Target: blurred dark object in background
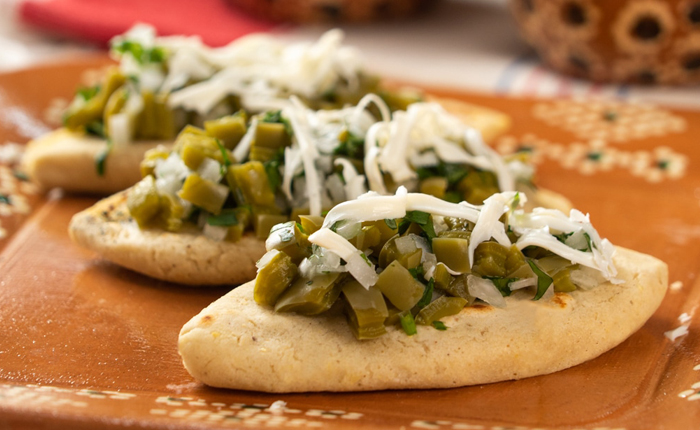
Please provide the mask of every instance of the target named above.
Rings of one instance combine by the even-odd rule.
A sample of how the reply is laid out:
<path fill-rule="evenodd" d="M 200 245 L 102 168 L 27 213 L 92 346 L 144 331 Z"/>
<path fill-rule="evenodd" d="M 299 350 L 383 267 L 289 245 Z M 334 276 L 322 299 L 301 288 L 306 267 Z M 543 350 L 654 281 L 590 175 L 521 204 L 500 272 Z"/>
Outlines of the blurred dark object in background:
<path fill-rule="evenodd" d="M 553 68 L 567 74 L 603 82 L 620 82 L 640 84 L 700 84 L 700 0 L 510 0 L 511 9 L 527 42 L 534 47 L 543 61 Z"/>
<path fill-rule="evenodd" d="M 228 2 L 257 17 L 280 22 L 305 23 L 315 23 L 366 22 L 402 18 L 414 15 L 426 10 L 439 2 L 439 0 L 227 0 Z"/>

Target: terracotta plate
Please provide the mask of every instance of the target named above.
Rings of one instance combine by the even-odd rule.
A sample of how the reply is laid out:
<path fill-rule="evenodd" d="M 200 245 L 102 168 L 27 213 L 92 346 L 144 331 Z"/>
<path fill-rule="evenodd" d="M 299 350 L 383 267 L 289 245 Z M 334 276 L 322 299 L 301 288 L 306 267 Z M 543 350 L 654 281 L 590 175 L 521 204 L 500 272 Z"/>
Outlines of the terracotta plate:
<path fill-rule="evenodd" d="M 579 209 L 589 213 L 600 232 L 614 243 L 657 256 L 669 263 L 672 287 L 660 309 L 643 328 L 617 348 L 585 364 L 550 375 L 509 382 L 447 390 L 329 394 L 279 395 L 211 389 L 194 381 L 182 367 L 176 349 L 177 332 L 186 321 L 224 293 L 226 289 L 196 290 L 151 280 L 105 262 L 71 244 L 65 230 L 72 214 L 92 204 L 95 199 L 63 196 L 56 192 L 42 198 L 8 166 L 0 167 L 0 309 L 0 427 L 83 428 L 222 428 L 291 427 L 425 429 L 567 428 L 600 429 L 690 428 L 700 423 L 700 316 L 694 315 L 700 298 L 700 284 L 696 278 L 700 267 L 700 113 L 645 106 L 592 101 L 514 99 L 436 90 L 438 95 L 462 99 L 501 110 L 513 118 L 513 129 L 494 143 L 498 151 L 529 151 L 538 165 L 539 184 L 568 195 Z M 57 97 L 69 98 L 85 70 L 105 63 L 102 58 L 0 75 L 0 142 L 24 142 L 51 126 L 49 118 Z M 672 341 L 663 333 L 686 324 L 690 332 Z M 267 410 L 277 399 L 286 402 L 286 407 Z"/>

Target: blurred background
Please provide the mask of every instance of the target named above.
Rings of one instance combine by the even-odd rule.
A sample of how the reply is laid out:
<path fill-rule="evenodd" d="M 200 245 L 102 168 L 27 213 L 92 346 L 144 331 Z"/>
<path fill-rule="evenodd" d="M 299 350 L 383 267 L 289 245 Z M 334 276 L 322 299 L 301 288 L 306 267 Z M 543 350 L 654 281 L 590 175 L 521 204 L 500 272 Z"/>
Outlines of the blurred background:
<path fill-rule="evenodd" d="M 346 33 L 346 43 L 362 49 L 369 69 L 388 77 L 423 85 L 534 97 L 569 96 L 613 97 L 695 108 L 700 104 L 700 0 L 637 0 L 633 1 L 575 0 L 369 0 L 293 0 L 273 2 L 254 0 L 0 0 L 0 71 L 9 71 L 80 55 L 100 53 L 110 37 L 126 30 L 136 21 L 154 24 L 161 34 L 199 34 L 207 44 L 219 46 L 250 32 L 263 31 L 272 32 L 287 40 L 313 40 L 330 27 L 342 27 Z"/>

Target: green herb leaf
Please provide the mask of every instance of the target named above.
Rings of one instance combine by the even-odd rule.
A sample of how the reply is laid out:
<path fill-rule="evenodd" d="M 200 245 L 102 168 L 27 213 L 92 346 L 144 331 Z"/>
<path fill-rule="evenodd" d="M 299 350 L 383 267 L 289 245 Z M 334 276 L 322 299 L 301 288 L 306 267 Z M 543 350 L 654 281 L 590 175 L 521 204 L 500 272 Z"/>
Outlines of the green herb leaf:
<path fill-rule="evenodd" d="M 76 91 L 77 95 L 81 97 L 84 101 L 88 101 L 97 95 L 100 89 L 100 85 L 94 85 L 96 86 L 80 88 Z"/>
<path fill-rule="evenodd" d="M 568 233 L 562 233 L 557 235 L 553 235 L 559 242 L 563 243 L 567 242 L 565 241 L 575 232 L 570 232 Z"/>
<path fill-rule="evenodd" d="M 425 212 L 419 211 L 407 211 L 406 215 L 404 219 L 415 223 L 421 225 L 425 225 L 431 218 L 430 214 Z"/>
<path fill-rule="evenodd" d="M 208 215 L 206 223 L 212 226 L 230 226 L 238 224 L 238 220 L 234 209 L 223 209 L 219 215 Z"/>
<path fill-rule="evenodd" d="M 418 265 L 418 266 L 412 269 L 408 269 L 410 273 L 413 277 L 421 282 L 424 282 L 424 269 L 422 265 Z"/>
<path fill-rule="evenodd" d="M 266 112 L 261 121 L 269 123 L 278 123 L 283 124 L 286 132 L 290 137 L 294 135 L 291 125 L 287 119 L 282 116 L 282 112 L 280 109 L 276 111 L 272 111 Z"/>
<path fill-rule="evenodd" d="M 516 193 L 513 200 L 511 204 L 511 208 L 512 210 L 516 210 L 518 207 L 520 203 L 520 196 L 519 192 L 516 192 Z"/>
<path fill-rule="evenodd" d="M 331 225 L 330 230 L 337 233 L 337 229 L 342 225 L 343 221 L 341 220 L 342 221 L 337 221 Z"/>
<path fill-rule="evenodd" d="M 142 62 L 142 58 L 144 51 L 143 47 L 140 43 L 134 42 L 128 40 L 124 40 L 120 42 L 113 45 L 112 49 L 117 52 L 123 54 L 129 53 L 140 63 Z"/>
<path fill-rule="evenodd" d="M 432 239 L 433 239 L 438 236 L 435 232 L 432 217 L 429 217 L 428 221 L 424 224 L 420 226 L 430 243 L 432 243 Z"/>
<path fill-rule="evenodd" d="M 166 52 L 164 48 L 160 47 L 155 47 L 147 51 L 148 61 L 152 63 L 158 63 L 163 62 L 166 58 Z"/>
<path fill-rule="evenodd" d="M 415 321 L 412 314 L 409 309 L 408 311 L 404 311 L 399 314 L 400 322 L 401 325 L 406 334 L 410 336 L 417 334 L 417 329 Z"/>
<path fill-rule="evenodd" d="M 419 167 L 415 169 L 415 171 L 418 175 L 418 179 L 422 181 L 423 180 L 431 177 L 438 176 L 438 174 L 431 169 L 426 167 Z"/>
<path fill-rule="evenodd" d="M 506 297 L 510 296 L 512 292 L 509 287 L 509 284 L 519 279 L 518 278 L 514 278 L 492 277 L 483 277 L 486 279 L 490 280 L 496 287 L 502 295 L 502 296 Z"/>
<path fill-rule="evenodd" d="M 85 126 L 85 131 L 89 134 L 104 138 L 105 136 L 104 125 L 101 119 L 90 123 Z"/>
<path fill-rule="evenodd" d="M 462 195 L 458 192 L 454 191 L 449 191 L 445 193 L 444 200 L 453 203 L 458 203 L 464 200 Z"/>
<path fill-rule="evenodd" d="M 399 223 L 398 228 L 398 232 L 401 236 L 402 235 L 407 231 L 411 224 L 411 221 L 407 220 L 408 219 L 404 219 Z"/>
<path fill-rule="evenodd" d="M 101 177 L 104 176 L 106 167 L 106 160 L 108 156 L 112 149 L 113 145 L 111 139 L 107 139 L 107 146 L 104 151 L 98 153 L 95 159 L 95 164 L 97 175 Z"/>
<path fill-rule="evenodd" d="M 294 227 L 295 223 L 292 221 L 281 223 L 273 226 L 270 232 L 270 236 L 272 233 L 276 233 L 279 235 L 281 242 L 288 242 L 295 238 L 294 231 Z"/>
<path fill-rule="evenodd" d="M 385 224 L 391 229 L 393 230 L 397 229 L 397 224 L 395 219 L 384 219 Z"/>
<path fill-rule="evenodd" d="M 263 163 L 264 167 L 266 173 L 268 178 L 268 182 L 273 192 L 276 192 L 279 187 L 282 183 L 283 179 L 279 171 L 280 161 L 276 160 L 271 160 Z"/>
<path fill-rule="evenodd" d="M 537 288 L 537 292 L 533 299 L 533 300 L 537 300 L 541 299 L 544 294 L 552 283 L 553 279 L 538 267 L 532 260 L 528 260 L 527 262 L 533 271 L 538 277 Z"/>
<path fill-rule="evenodd" d="M 111 48 L 113 51 L 122 54 L 130 53 L 138 63 L 142 64 L 149 63 L 161 63 L 165 61 L 167 57 L 167 52 L 165 48 L 161 47 L 145 48 L 140 43 L 129 40 L 124 40 L 113 44 Z"/>
<path fill-rule="evenodd" d="M 356 135 L 348 131 L 345 141 L 340 142 L 340 144 L 334 149 L 333 154 L 338 155 L 350 157 L 356 159 L 364 159 L 364 138 Z"/>
<path fill-rule="evenodd" d="M 422 297 L 415 306 L 419 309 L 421 309 L 431 303 L 432 299 L 432 295 L 434 288 L 434 279 L 431 277 L 425 289 Z"/>
<path fill-rule="evenodd" d="M 433 321 L 431 324 L 434 328 L 438 330 L 443 331 L 447 330 L 448 327 L 442 322 L 440 321 Z"/>
<path fill-rule="evenodd" d="M 8 196 L 3 194 L 0 194 L 0 203 L 2 203 L 6 204 L 11 205 L 11 204 L 10 200 Z"/>
<path fill-rule="evenodd" d="M 592 252 L 593 248 L 595 248 L 597 249 L 596 245 L 592 241 L 589 234 L 584 232 L 583 234 L 587 242 L 587 249 L 586 249 L 582 251 Z"/>
<path fill-rule="evenodd" d="M 225 147 L 218 138 L 215 138 L 215 142 L 221 153 L 224 163 L 220 167 L 220 173 L 223 177 L 227 174 L 228 168 L 232 163 L 230 158 L 228 152 Z"/>
<path fill-rule="evenodd" d="M 365 254 L 364 252 L 360 252 L 360 254 L 363 259 L 367 264 L 367 265 L 371 267 L 372 265 L 372 264 L 368 258 Z"/>
<path fill-rule="evenodd" d="M 220 141 L 218 138 L 215 138 L 215 141 L 220 151 L 221 152 L 225 167 L 229 167 L 232 163 L 232 162 L 229 156 L 228 152 L 225 147 Z"/>
<path fill-rule="evenodd" d="M 439 176 L 447 177 L 449 185 L 453 185 L 459 182 L 468 175 L 471 169 L 460 164 L 452 164 L 442 163 L 438 166 Z"/>

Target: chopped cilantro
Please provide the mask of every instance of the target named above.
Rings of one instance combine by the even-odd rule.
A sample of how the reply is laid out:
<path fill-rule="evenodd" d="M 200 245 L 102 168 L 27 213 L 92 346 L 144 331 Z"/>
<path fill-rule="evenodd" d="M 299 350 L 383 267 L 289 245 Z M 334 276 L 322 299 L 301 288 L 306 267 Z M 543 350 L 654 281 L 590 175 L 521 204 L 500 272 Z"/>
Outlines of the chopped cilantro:
<path fill-rule="evenodd" d="M 415 170 L 419 180 L 421 181 L 428 178 L 435 176 L 431 170 L 427 168 L 423 167 L 417 167 Z"/>
<path fill-rule="evenodd" d="M 595 248 L 597 249 L 596 245 L 592 241 L 589 234 L 584 232 L 583 234 L 586 240 L 587 244 L 587 248 L 581 251 L 588 252 L 592 252 L 593 248 Z"/>
<path fill-rule="evenodd" d="M 432 243 L 432 239 L 433 239 L 438 236 L 435 232 L 433 223 L 432 218 L 431 216 L 428 221 L 424 225 L 420 225 L 421 228 L 426 235 L 430 242 Z"/>
<path fill-rule="evenodd" d="M 166 59 L 167 55 L 167 51 L 162 47 L 145 48 L 140 43 L 128 40 L 124 40 L 112 45 L 112 50 L 123 55 L 123 54 L 130 53 L 137 62 L 141 64 L 154 63 L 163 63 Z"/>
<path fill-rule="evenodd" d="M 397 228 L 397 224 L 395 219 L 384 219 L 385 224 L 391 229 L 394 230 L 398 229 Z"/>
<path fill-rule="evenodd" d="M 122 54 L 129 53 L 138 61 L 140 62 L 144 51 L 143 46 L 139 43 L 134 42 L 127 40 L 123 40 L 113 45 L 112 49 Z"/>
<path fill-rule="evenodd" d="M 450 185 L 456 184 L 469 174 L 470 169 L 465 167 L 464 165 L 456 164 L 452 164 L 442 163 L 438 166 L 440 171 L 440 176 L 447 178 Z"/>
<path fill-rule="evenodd" d="M 3 194 L 0 194 L 0 203 L 2 203 L 10 205 L 12 204 L 8 196 Z"/>
<path fill-rule="evenodd" d="M 113 144 L 111 140 L 112 139 L 108 139 L 106 148 L 102 152 L 98 153 L 95 159 L 95 163 L 96 171 L 98 176 L 104 176 L 106 167 L 106 161 L 108 156 L 112 149 Z"/>
<path fill-rule="evenodd" d="M 293 226 L 295 225 L 293 221 L 288 222 L 282 223 L 273 226 L 270 232 L 270 236 L 273 233 L 277 233 L 280 238 L 281 242 L 288 242 L 295 238 Z"/>
<path fill-rule="evenodd" d="M 513 200 L 511 204 L 511 209 L 513 210 L 517 209 L 520 203 L 520 196 L 519 192 L 516 192 L 516 193 Z"/>
<path fill-rule="evenodd" d="M 360 252 L 360 254 L 363 259 L 367 264 L 367 265 L 371 267 L 372 265 L 372 264 L 368 258 L 365 254 L 364 252 Z"/>
<path fill-rule="evenodd" d="M 527 260 L 529 265 L 538 278 L 537 287 L 537 292 L 533 299 L 533 300 L 537 300 L 541 299 L 544 294 L 552 283 L 553 279 L 538 267 L 532 260 Z"/>
<path fill-rule="evenodd" d="M 346 156 L 357 159 L 364 159 L 364 138 L 357 136 L 351 132 L 348 132 L 344 141 L 341 142 L 333 151 L 334 155 L 341 155 Z"/>
<path fill-rule="evenodd" d="M 266 113 L 263 117 L 261 121 L 268 123 L 276 123 L 283 124 L 286 132 L 290 137 L 294 135 L 291 125 L 288 120 L 282 116 L 282 110 L 278 110 L 276 111 L 271 111 Z"/>
<path fill-rule="evenodd" d="M 229 156 L 228 152 L 225 147 L 220 141 L 218 138 L 215 138 L 215 141 L 222 155 L 223 160 L 224 162 L 223 166 L 224 168 L 228 168 L 232 163 L 232 162 Z M 224 174 L 226 173 L 221 173 Z"/>
<path fill-rule="evenodd" d="M 485 279 L 489 279 L 496 287 L 502 295 L 502 296 L 506 297 L 510 296 L 512 292 L 509 287 L 509 284 L 519 279 L 518 278 L 514 278 L 492 277 L 485 277 Z"/>
<path fill-rule="evenodd" d="M 453 203 L 458 203 L 462 201 L 463 200 L 463 196 L 458 192 L 454 191 L 449 191 L 445 193 L 444 200 Z"/>
<path fill-rule="evenodd" d="M 100 85 L 96 85 L 94 86 L 81 88 L 77 90 L 77 95 L 81 97 L 84 101 L 88 101 L 97 95 L 100 89 Z"/>
<path fill-rule="evenodd" d="M 277 160 L 270 160 L 263 163 L 265 171 L 267 175 L 269 185 L 273 192 L 276 192 L 279 187 L 282 183 L 283 179 L 280 173 L 279 168 L 281 163 Z"/>
<path fill-rule="evenodd" d="M 424 269 L 422 265 L 418 265 L 417 267 L 410 269 L 408 269 L 411 275 L 416 279 L 422 282 L 423 282 L 424 276 Z"/>
<path fill-rule="evenodd" d="M 417 329 L 416 324 L 414 318 L 412 314 L 409 309 L 409 311 L 404 311 L 399 314 L 400 322 L 401 325 L 406 334 L 410 336 L 417 334 Z"/>
<path fill-rule="evenodd" d="M 431 324 L 434 328 L 438 330 L 443 331 L 447 330 L 448 327 L 442 322 L 440 321 L 433 321 Z"/>
<path fill-rule="evenodd" d="M 568 233 L 561 233 L 557 235 L 553 235 L 559 242 L 563 243 L 567 242 L 565 241 L 575 232 L 570 232 Z"/>
<path fill-rule="evenodd" d="M 238 220 L 234 209 L 223 209 L 219 215 L 208 215 L 206 223 L 212 226 L 230 226 L 238 224 Z"/>
<path fill-rule="evenodd" d="M 147 51 L 148 61 L 152 63 L 158 63 L 163 62 L 166 58 L 166 52 L 164 48 L 160 47 L 155 47 Z"/>
<path fill-rule="evenodd" d="M 420 309 L 428 305 L 432 300 L 432 295 L 434 287 L 434 279 L 431 277 L 425 289 L 422 297 L 415 306 Z"/>
<path fill-rule="evenodd" d="M 425 212 L 419 211 L 407 211 L 406 215 L 403 220 L 406 220 L 417 223 L 417 224 L 422 225 L 426 224 L 430 219 L 430 214 Z"/>
<path fill-rule="evenodd" d="M 408 229 L 412 222 L 420 226 L 426 236 L 430 241 L 437 236 L 434 230 L 434 227 L 431 215 L 428 213 L 420 211 L 408 211 L 398 227 L 399 231 L 399 234 L 404 234 Z"/>
<path fill-rule="evenodd" d="M 105 136 L 104 125 L 102 121 L 101 120 L 97 120 L 90 123 L 85 126 L 85 131 L 89 134 L 104 138 Z"/>

